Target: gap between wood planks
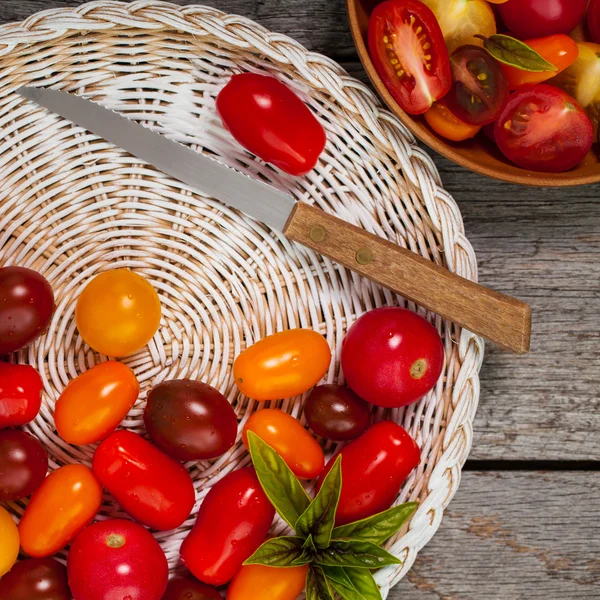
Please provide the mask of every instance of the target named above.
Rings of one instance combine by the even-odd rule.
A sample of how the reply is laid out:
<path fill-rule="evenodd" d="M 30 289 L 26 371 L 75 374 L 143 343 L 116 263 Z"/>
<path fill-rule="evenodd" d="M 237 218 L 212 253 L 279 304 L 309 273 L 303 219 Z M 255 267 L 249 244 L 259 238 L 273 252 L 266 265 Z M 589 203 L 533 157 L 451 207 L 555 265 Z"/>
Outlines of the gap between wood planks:
<path fill-rule="evenodd" d="M 558 460 L 538 460 L 534 461 L 520 460 L 468 460 L 464 466 L 462 471 L 471 472 L 486 472 L 493 471 L 516 472 L 526 472 L 530 471 L 541 472 L 571 471 L 572 472 L 596 472 L 600 471 L 600 462 L 589 460 L 580 461 Z"/>

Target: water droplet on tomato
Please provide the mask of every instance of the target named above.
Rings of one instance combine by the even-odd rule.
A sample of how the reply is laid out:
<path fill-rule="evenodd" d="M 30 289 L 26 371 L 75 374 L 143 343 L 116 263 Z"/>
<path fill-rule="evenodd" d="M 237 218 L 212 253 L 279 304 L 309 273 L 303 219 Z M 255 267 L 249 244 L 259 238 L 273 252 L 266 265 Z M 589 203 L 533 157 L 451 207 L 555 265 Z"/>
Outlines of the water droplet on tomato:
<path fill-rule="evenodd" d="M 162 418 L 162 420 L 166 420 L 167 419 L 167 415 L 163 415 Z"/>
<path fill-rule="evenodd" d="M 186 449 L 186 444 L 180 444 L 181 449 Z"/>
<path fill-rule="evenodd" d="M 157 410 L 162 410 L 163 408 L 163 404 L 161 403 L 159 403 L 157 407 L 159 409 Z"/>

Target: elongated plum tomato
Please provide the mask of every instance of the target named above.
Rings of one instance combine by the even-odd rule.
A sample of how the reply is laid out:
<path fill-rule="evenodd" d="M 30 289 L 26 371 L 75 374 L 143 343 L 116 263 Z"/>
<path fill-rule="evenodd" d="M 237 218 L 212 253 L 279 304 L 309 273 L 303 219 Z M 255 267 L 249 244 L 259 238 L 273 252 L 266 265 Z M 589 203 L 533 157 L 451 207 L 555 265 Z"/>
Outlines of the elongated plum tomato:
<path fill-rule="evenodd" d="M 227 600 L 256 600 L 260 598 L 271 600 L 296 600 L 304 589 L 309 568 L 308 565 L 286 568 L 281 568 L 258 565 L 246 565 L 241 568 L 235 576 L 227 591 Z"/>
<path fill-rule="evenodd" d="M 136 377 L 132 370 L 124 364 L 114 361 L 108 361 L 97 365 L 80 375 L 69 383 L 57 401 L 54 414 L 56 428 L 60 436 L 69 444 L 84 445 L 95 443 L 104 439 L 117 428 L 137 400 L 140 388 Z"/>
<path fill-rule="evenodd" d="M 246 423 L 243 430 L 243 442 L 248 448 L 248 431 L 252 431 L 279 454 L 297 477 L 305 479 L 311 479 L 317 477 L 322 471 L 324 467 L 324 454 L 319 444 L 301 424 L 298 420 L 281 410 L 277 409 L 263 409 L 253 413 Z"/>
<path fill-rule="evenodd" d="M 168 530 L 178 528 L 191 513 L 195 500 L 195 492 L 193 483 L 186 469 L 179 463 L 165 454 L 138 435 L 130 431 L 120 430 L 110 435 L 96 450 L 93 460 L 93 469 L 98 479 L 130 516 L 141 523 L 156 530 Z"/>
<path fill-rule="evenodd" d="M 442 372 L 444 361 L 444 351 L 441 339 L 436 329 L 424 318 L 406 309 L 395 307 L 383 307 L 364 314 L 351 326 L 343 343 L 341 359 L 344 373 L 348 384 L 360 397 L 374 405 L 385 407 L 399 407 L 417 401 L 434 387 Z"/>
<path fill-rule="evenodd" d="M 162 600 L 222 600 L 221 594 L 214 588 L 196 580 L 190 576 L 185 577 L 176 577 L 170 580 Z"/>
<path fill-rule="evenodd" d="M 44 334 L 49 325 L 54 309 L 54 297 L 52 289 L 49 283 L 42 275 L 30 269 L 10 266 L 0 268 L 0 356 L 17 351 L 29 345 Z"/>
<path fill-rule="evenodd" d="M 499 149 L 510 160 L 522 168 L 546 172 L 564 172 L 578 165 L 591 149 L 593 141 L 593 129 L 591 121 L 576 100 L 560 89 L 546 84 L 526 85 L 514 92 L 495 124 L 495 135 Z"/>
<path fill-rule="evenodd" d="M 370 55 L 376 69 L 387 89 L 403 110 L 410 114 L 421 114 L 427 111 L 435 101 L 444 96 L 450 88 L 451 78 L 448 54 L 440 27 L 432 11 L 419 0 L 387 0 L 375 8 L 369 21 L 368 42 Z"/>
<path fill-rule="evenodd" d="M 70 549 L 67 561 L 69 585 L 75 600 L 122 600 L 161 600 L 167 585 L 169 569 L 166 557 L 157 541 L 145 528 L 129 520 L 111 519 L 90 525 L 77 535 Z"/>
<path fill-rule="evenodd" d="M 38 558 L 51 556 L 63 548 L 86 526 L 92 521 L 101 506 L 102 496 L 102 488 L 91 470 L 80 464 L 71 464 L 58 469 L 51 473 L 33 495 L 19 524 L 22 550 L 31 557 Z"/>
<path fill-rule="evenodd" d="M 10 571 L 17 559 L 19 552 L 19 533 L 16 525 L 8 511 L 0 506 L 0 577 Z"/>
<path fill-rule="evenodd" d="M 210 585 L 220 586 L 229 582 L 247 559 L 255 552 L 264 540 L 271 526 L 275 511 L 263 490 L 253 468 L 245 468 L 231 472 L 212 487 L 201 505 L 195 525 L 184 541 L 181 547 L 181 558 L 185 565 L 196 578 Z"/>
<path fill-rule="evenodd" d="M 587 21 L 590 34 L 593 42 L 600 44 L 600 0 L 591 0 L 589 6 L 587 14 Z"/>
<path fill-rule="evenodd" d="M 336 516 L 336 526 L 342 525 L 369 517 L 390 508 L 398 496 L 402 485 L 407 476 L 420 462 L 420 450 L 416 443 L 402 427 L 390 421 L 381 421 L 370 428 L 360 437 L 347 445 L 329 461 L 323 474 L 319 481 L 319 487 L 334 463 L 338 455 L 342 455 L 342 488 Z"/>
<path fill-rule="evenodd" d="M 41 405 L 41 397 L 43 385 L 42 380 L 38 372 L 31 366 L 0 362 L 0 428 L 20 426 L 30 422 L 38 415 Z"/>
<path fill-rule="evenodd" d="M 22 560 L 15 564 L 11 571 L 0 580 L 0 600 L 72 600 L 72 596 L 68 586 L 67 569 L 63 564 L 52 558 L 39 558 Z"/>
<path fill-rule="evenodd" d="M 296 94 L 280 81 L 270 76 L 248 73 L 233 76 L 217 97 L 216 107 L 224 125 L 241 145 L 254 154 L 284 171 L 295 176 L 304 175 L 314 168 L 326 144 L 325 130 L 310 110 Z"/>
<path fill-rule="evenodd" d="M 471 125 L 466 123 L 457 117 L 448 107 L 447 103 L 442 99 L 432 105 L 432 107 L 425 113 L 424 117 L 429 126 L 439 135 L 444 138 L 457 142 L 473 138 L 481 130 L 481 126 Z"/>
<path fill-rule="evenodd" d="M 94 350 L 107 356 L 116 357 L 126 357 L 142 349 L 152 338 L 158 329 L 161 316 L 161 308 L 158 295 L 150 283 L 138 274 L 126 269 L 116 269 L 99 274 L 86 285 L 77 302 L 76 309 L 76 322 L 79 332 L 86 343 Z"/>
<path fill-rule="evenodd" d="M 304 393 L 317 384 L 328 370 L 331 360 L 331 351 L 325 338 L 317 332 L 306 329 L 295 329 L 274 334 L 263 339 L 248 348 L 237 357 L 233 366 L 234 378 L 241 392 L 247 396 L 259 401 L 273 400 L 292 397 Z"/>

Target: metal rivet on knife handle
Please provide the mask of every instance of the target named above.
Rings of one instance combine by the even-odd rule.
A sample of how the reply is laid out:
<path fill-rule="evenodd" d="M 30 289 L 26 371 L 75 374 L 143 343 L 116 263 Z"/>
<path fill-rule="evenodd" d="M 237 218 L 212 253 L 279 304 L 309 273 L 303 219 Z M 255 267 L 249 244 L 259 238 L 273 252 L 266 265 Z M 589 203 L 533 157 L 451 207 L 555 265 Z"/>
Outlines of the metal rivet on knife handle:
<path fill-rule="evenodd" d="M 362 248 L 357 251 L 355 256 L 356 262 L 361 265 L 365 265 L 370 264 L 373 260 L 374 256 L 371 250 L 367 248 Z"/>
<path fill-rule="evenodd" d="M 311 228 L 309 234 L 310 239 L 315 242 L 322 242 L 326 240 L 327 236 L 327 232 L 325 228 L 320 226 L 316 226 Z"/>

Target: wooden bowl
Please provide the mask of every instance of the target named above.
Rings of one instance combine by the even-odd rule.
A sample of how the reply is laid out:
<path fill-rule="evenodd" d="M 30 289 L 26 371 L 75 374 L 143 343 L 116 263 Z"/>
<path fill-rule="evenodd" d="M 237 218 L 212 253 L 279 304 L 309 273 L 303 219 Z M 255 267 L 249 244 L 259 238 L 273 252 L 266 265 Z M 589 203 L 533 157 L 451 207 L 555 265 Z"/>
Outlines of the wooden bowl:
<path fill-rule="evenodd" d="M 367 47 L 367 31 L 370 11 L 365 7 L 365 0 L 346 0 L 351 30 L 360 59 L 375 89 L 390 109 L 412 132 L 415 136 L 439 153 L 456 163 L 477 173 L 503 181 L 532 186 L 568 187 L 600 182 L 600 160 L 596 146 L 580 165 L 574 169 L 563 173 L 543 173 L 523 169 L 513 164 L 504 157 L 495 145 L 482 134 L 463 142 L 451 142 L 437 135 L 426 123 L 423 117 L 410 115 L 403 111 L 388 91 L 373 65 Z"/>

